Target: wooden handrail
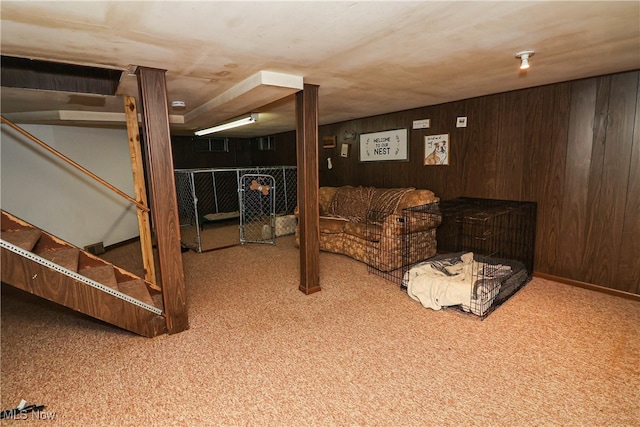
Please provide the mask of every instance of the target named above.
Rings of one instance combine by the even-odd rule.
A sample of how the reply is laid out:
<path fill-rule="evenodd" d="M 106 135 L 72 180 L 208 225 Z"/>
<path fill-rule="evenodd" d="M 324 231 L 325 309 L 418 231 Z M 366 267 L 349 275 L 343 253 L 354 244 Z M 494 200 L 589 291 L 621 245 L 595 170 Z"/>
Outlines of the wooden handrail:
<path fill-rule="evenodd" d="M 124 103 L 130 154 L 132 166 L 134 188 L 134 192 L 136 199 L 146 206 L 147 205 L 146 186 L 142 161 L 137 109 L 134 96 L 123 96 Z M 161 289 L 157 284 L 149 213 L 137 210 L 138 223 L 140 234 L 140 241 L 143 265 L 145 273 L 145 280 L 150 283 L 155 290 L 161 291 Z"/>
<path fill-rule="evenodd" d="M 24 130 L 3 116 L 0 116 L 2 123 L 6 124 L 21 134 L 39 145 L 62 160 L 73 166 L 85 174 L 109 189 L 127 200 L 141 210 L 148 213 L 150 209 L 109 183 L 104 180 L 66 156 L 52 148 L 42 141 Z"/>

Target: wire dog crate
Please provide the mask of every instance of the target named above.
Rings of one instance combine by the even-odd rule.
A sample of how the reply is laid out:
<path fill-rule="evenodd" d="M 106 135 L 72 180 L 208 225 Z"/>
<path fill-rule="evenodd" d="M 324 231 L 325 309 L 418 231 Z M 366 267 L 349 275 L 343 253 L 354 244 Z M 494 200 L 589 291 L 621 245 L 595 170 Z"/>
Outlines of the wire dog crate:
<path fill-rule="evenodd" d="M 400 283 L 407 266 L 423 261 L 436 255 L 436 228 L 440 223 L 441 217 L 435 214 L 418 217 L 414 215 L 408 215 L 408 210 L 404 208 L 401 215 L 391 215 L 389 211 L 369 210 L 367 214 L 367 268 L 369 272 L 379 275 L 393 282 Z M 380 225 L 387 223 L 386 228 Z"/>
<path fill-rule="evenodd" d="M 405 229 L 399 238 L 403 249 L 386 254 L 393 257 L 402 257 L 401 268 L 387 272 L 373 271 L 400 285 L 412 298 L 433 309 L 455 307 L 484 318 L 529 281 L 532 277 L 535 247 L 536 203 L 462 197 L 456 199 L 404 209 L 402 223 Z M 427 258 L 425 250 L 419 243 L 407 238 L 415 230 L 423 228 L 425 223 L 441 222 L 436 232 L 438 255 L 419 262 L 415 260 Z"/>
<path fill-rule="evenodd" d="M 442 222 L 437 234 L 438 252 L 443 253 L 451 252 L 470 251 L 485 256 L 506 259 L 512 259 L 523 263 L 530 275 L 533 271 L 535 247 L 536 215 L 537 206 L 535 202 L 525 202 L 462 197 L 455 199 L 440 202 L 437 207 L 442 217 Z"/>
<path fill-rule="evenodd" d="M 241 177 L 245 175 L 268 175 L 273 177 L 275 192 L 273 201 L 275 216 L 272 226 L 274 237 L 295 233 L 296 219 L 293 212 L 297 203 L 297 168 L 293 166 L 270 166 L 268 167 L 234 168 L 195 169 L 176 169 L 174 173 L 177 193 L 181 236 L 181 241 L 184 246 L 199 252 L 210 250 L 214 248 L 203 241 L 202 236 L 206 226 L 226 222 L 240 223 L 242 208 L 240 195 L 242 188 Z"/>

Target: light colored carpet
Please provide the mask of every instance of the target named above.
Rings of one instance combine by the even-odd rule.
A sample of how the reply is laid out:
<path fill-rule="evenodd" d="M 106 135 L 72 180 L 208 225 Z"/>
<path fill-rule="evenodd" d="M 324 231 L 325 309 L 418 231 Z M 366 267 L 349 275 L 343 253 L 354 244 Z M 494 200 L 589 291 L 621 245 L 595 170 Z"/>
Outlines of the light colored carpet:
<path fill-rule="evenodd" d="M 238 221 L 228 220 L 223 222 L 206 224 L 199 234 L 200 238 L 200 245 L 201 251 L 205 251 L 229 246 L 239 244 L 240 240 L 239 225 Z M 181 232 L 182 242 L 188 246 L 197 249 L 198 236 L 197 238 L 198 231 L 196 227 L 181 226 Z"/>
<path fill-rule="evenodd" d="M 536 278 L 483 321 L 453 310 L 436 312 L 422 307 L 389 281 L 367 273 L 365 265 L 343 256 L 321 252 L 321 292 L 306 296 L 298 290 L 299 260 L 292 236 L 277 239 L 277 245 L 245 245 L 201 254 L 183 253 L 191 329 L 179 334 L 148 340 L 40 300 L 3 285 L 2 306 L 2 409 L 14 408 L 22 398 L 56 413 L 55 423 L 38 420 L 12 421 L 5 425 L 126 426 L 239 426 L 461 426 L 640 426 L 640 303 Z M 107 253 L 121 264 L 136 263 L 136 244 Z"/>

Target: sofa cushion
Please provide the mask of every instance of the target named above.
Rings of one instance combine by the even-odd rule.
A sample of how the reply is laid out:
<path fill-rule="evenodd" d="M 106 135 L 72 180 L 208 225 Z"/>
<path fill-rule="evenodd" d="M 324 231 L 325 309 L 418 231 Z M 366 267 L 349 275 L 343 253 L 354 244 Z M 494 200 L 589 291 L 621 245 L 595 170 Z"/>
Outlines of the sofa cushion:
<path fill-rule="evenodd" d="M 319 229 L 321 233 L 325 233 L 330 234 L 340 233 L 344 232 L 345 226 L 350 222 L 346 219 L 342 218 L 321 216 L 319 220 Z"/>
<path fill-rule="evenodd" d="M 344 228 L 345 233 L 355 236 L 359 238 L 366 239 L 367 232 L 367 227 L 366 223 L 362 223 L 348 222 Z"/>

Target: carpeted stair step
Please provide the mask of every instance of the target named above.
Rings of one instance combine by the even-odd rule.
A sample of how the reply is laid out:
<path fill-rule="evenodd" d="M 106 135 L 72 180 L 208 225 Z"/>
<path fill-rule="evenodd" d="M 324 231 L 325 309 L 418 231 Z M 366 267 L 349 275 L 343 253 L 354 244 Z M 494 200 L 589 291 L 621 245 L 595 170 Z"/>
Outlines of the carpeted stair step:
<path fill-rule="evenodd" d="M 63 247 L 59 248 L 48 248 L 50 249 L 35 251 L 38 255 L 71 271 L 77 272 L 78 268 L 79 249 L 71 247 Z"/>
<path fill-rule="evenodd" d="M 26 228 L 26 229 L 6 231 L 3 231 L 1 235 L 2 239 L 19 247 L 27 251 L 31 251 L 37 243 L 43 233 L 37 229 Z"/>
<path fill-rule="evenodd" d="M 0 209 L 0 230 L 2 239 L 29 252 L 49 261 L 44 263 L 30 255 L 14 251 L 9 248 L 2 248 L 2 282 L 13 287 L 88 315 L 141 335 L 151 337 L 167 332 L 167 323 L 165 317 L 148 308 L 125 302 L 121 296 L 115 295 L 110 291 L 84 285 L 74 274 L 64 274 L 59 267 L 75 272 L 95 282 L 162 310 L 162 306 L 153 295 L 156 291 L 142 279 L 118 267 L 20 219 Z"/>
<path fill-rule="evenodd" d="M 130 280 L 125 282 L 121 282 L 117 284 L 119 291 L 140 301 L 155 307 L 155 304 L 148 291 L 146 285 L 144 281 L 140 279 Z"/>
<path fill-rule="evenodd" d="M 14 216 L 3 210 L 1 210 L 0 221 L 0 229 L 3 233 L 6 231 L 12 231 L 26 229 L 30 229 L 35 228 L 27 223 Z"/>
<path fill-rule="evenodd" d="M 104 265 L 102 266 L 94 266 L 83 268 L 78 271 L 79 274 L 111 288 L 115 290 L 119 290 L 118 284 L 116 279 L 115 272 L 113 266 L 109 265 Z"/>

